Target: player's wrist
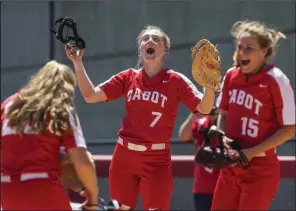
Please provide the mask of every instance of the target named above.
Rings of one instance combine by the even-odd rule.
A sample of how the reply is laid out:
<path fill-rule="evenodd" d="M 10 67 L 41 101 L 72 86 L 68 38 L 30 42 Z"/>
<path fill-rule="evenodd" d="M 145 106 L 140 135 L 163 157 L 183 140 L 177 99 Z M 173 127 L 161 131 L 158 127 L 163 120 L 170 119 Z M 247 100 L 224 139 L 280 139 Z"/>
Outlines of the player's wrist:
<path fill-rule="evenodd" d="M 94 198 L 90 197 L 92 198 L 90 198 L 88 203 L 91 205 L 98 205 L 99 201 L 98 202 L 98 197 Z"/>
<path fill-rule="evenodd" d="M 98 203 L 99 194 L 97 193 L 90 193 L 89 196 L 90 202 L 94 203 Z"/>
<path fill-rule="evenodd" d="M 75 68 L 79 69 L 77 70 L 81 69 L 81 68 L 83 65 L 82 59 L 74 59 L 76 60 L 72 60 L 72 62 Z"/>
<path fill-rule="evenodd" d="M 205 92 L 206 95 L 206 93 L 209 94 L 213 94 L 214 96 L 215 92 L 215 89 L 206 87 L 204 88 Z"/>

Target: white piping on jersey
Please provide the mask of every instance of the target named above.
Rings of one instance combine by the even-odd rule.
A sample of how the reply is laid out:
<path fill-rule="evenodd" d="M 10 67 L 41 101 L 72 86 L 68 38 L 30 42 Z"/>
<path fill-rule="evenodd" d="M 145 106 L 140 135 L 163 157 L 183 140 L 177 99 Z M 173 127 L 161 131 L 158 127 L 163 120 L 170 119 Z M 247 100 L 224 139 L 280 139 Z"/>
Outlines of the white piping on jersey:
<path fill-rule="evenodd" d="M 270 70 L 269 70 L 267 74 L 273 77 L 273 78 L 276 82 L 278 84 L 281 95 L 283 106 L 282 110 L 282 114 L 283 124 L 286 125 L 295 124 L 295 98 L 292 87 L 291 88 L 290 82 L 288 78 L 279 68 L 275 67 Z"/>
<path fill-rule="evenodd" d="M 133 69 L 132 67 L 132 71 L 136 73 L 139 73 L 141 69 Z"/>
<path fill-rule="evenodd" d="M 2 129 L 1 127 L 2 132 L 2 136 L 6 135 L 15 134 L 16 134 L 16 130 L 8 126 L 8 119 L 4 119 L 3 122 Z M 13 103 L 13 101 L 8 102 L 5 106 L 4 111 L 5 116 L 7 114 L 9 109 Z M 25 128 L 24 127 L 24 132 L 29 133 L 30 133 L 30 128 L 27 124 Z"/>
<path fill-rule="evenodd" d="M 194 84 L 184 75 L 181 73 L 175 71 L 171 69 L 166 72 L 170 73 L 174 73 L 181 77 L 187 84 L 191 89 L 194 95 L 198 97 L 200 99 L 202 99 L 203 95 L 204 94 L 199 91 L 198 90 Z"/>
<path fill-rule="evenodd" d="M 84 137 L 80 123 L 80 121 L 77 114 L 75 112 L 75 117 L 73 115 L 73 108 L 71 108 L 71 111 L 69 117 L 70 122 L 71 126 L 73 129 L 73 133 L 75 141 L 76 146 L 79 147 L 87 148 L 86 145 L 85 139 Z M 77 125 L 75 129 L 75 120 L 74 118 L 76 118 L 76 121 Z"/>
<path fill-rule="evenodd" d="M 4 112 L 6 115 L 8 112 L 8 110 L 13 103 L 13 101 L 11 101 L 7 103 L 5 107 Z"/>

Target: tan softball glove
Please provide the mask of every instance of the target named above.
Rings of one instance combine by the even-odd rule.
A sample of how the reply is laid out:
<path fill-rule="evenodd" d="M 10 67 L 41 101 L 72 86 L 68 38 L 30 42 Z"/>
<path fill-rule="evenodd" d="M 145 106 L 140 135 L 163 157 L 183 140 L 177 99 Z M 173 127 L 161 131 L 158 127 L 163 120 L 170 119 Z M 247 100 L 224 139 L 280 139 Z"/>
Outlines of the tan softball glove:
<path fill-rule="evenodd" d="M 219 91 L 220 89 L 220 83 L 221 79 L 220 66 L 221 65 L 220 54 L 216 47 L 209 41 L 205 39 L 201 39 L 203 40 L 198 41 L 195 46 L 191 49 L 192 63 L 192 74 L 195 81 L 202 86 L 206 88 L 208 88 L 214 91 Z"/>

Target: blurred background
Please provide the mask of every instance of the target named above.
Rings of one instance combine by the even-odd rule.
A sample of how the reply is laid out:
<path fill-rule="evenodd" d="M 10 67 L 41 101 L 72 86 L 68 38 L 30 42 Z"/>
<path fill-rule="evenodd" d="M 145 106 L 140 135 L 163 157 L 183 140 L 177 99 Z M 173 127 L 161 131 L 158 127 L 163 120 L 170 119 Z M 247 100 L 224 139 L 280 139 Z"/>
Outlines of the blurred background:
<path fill-rule="evenodd" d="M 86 41 L 86 49 L 84 57 L 84 63 L 89 76 L 95 85 L 108 79 L 114 74 L 131 67 L 135 67 L 137 62 L 137 51 L 136 38 L 145 25 L 155 25 L 161 27 L 171 39 L 172 43 L 171 50 L 166 60 L 166 65 L 176 71 L 183 73 L 192 80 L 191 71 L 191 55 L 190 50 L 196 41 L 205 38 L 218 45 L 222 58 L 222 75 L 231 66 L 234 44 L 229 32 L 234 22 L 244 19 L 256 20 L 261 21 L 280 30 L 287 36 L 287 40 L 282 41 L 277 56 L 273 61 L 290 79 L 295 92 L 295 1 L 209 0 L 101 0 L 99 1 L 63 1 L 59 2 L 33 1 L 9 1 L 1 2 L 1 102 L 7 97 L 20 89 L 38 69 L 51 59 L 73 66 L 66 58 L 62 44 L 56 40 L 50 30 L 54 25 L 55 20 L 63 16 L 72 16 L 76 18 L 79 35 Z M 112 154 L 116 139 L 118 130 L 121 126 L 121 121 L 125 114 L 123 98 L 109 103 L 87 104 L 82 98 L 80 92 L 77 88 L 77 108 L 83 130 L 89 149 L 93 154 L 100 155 Z M 295 179 L 282 179 L 279 191 L 270 209 L 295 210 Z M 172 205 L 172 209 L 193 209 L 193 203 L 191 191 L 192 179 L 176 179 Z M 185 106 L 180 105 L 172 140 L 172 147 L 173 155 L 193 155 L 195 147 L 191 144 L 180 143 L 177 136 L 178 129 L 189 113 Z M 278 154 L 295 156 L 295 139 L 289 141 L 279 148 Z M 108 198 L 108 179 L 103 177 L 100 181 L 100 190 L 102 197 Z M 201 86 L 197 86 L 201 91 Z"/>

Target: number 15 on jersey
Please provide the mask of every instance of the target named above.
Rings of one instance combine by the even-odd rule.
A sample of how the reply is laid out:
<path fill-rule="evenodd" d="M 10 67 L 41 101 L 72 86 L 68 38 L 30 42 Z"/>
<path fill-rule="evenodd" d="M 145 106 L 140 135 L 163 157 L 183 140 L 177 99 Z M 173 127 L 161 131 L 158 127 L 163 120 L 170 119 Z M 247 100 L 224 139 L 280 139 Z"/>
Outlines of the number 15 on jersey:
<path fill-rule="evenodd" d="M 258 131 L 259 129 L 258 124 L 259 126 L 259 121 L 256 120 L 251 118 L 243 117 L 241 118 L 242 122 L 242 135 L 248 135 L 250 137 L 254 138 L 258 136 Z"/>

